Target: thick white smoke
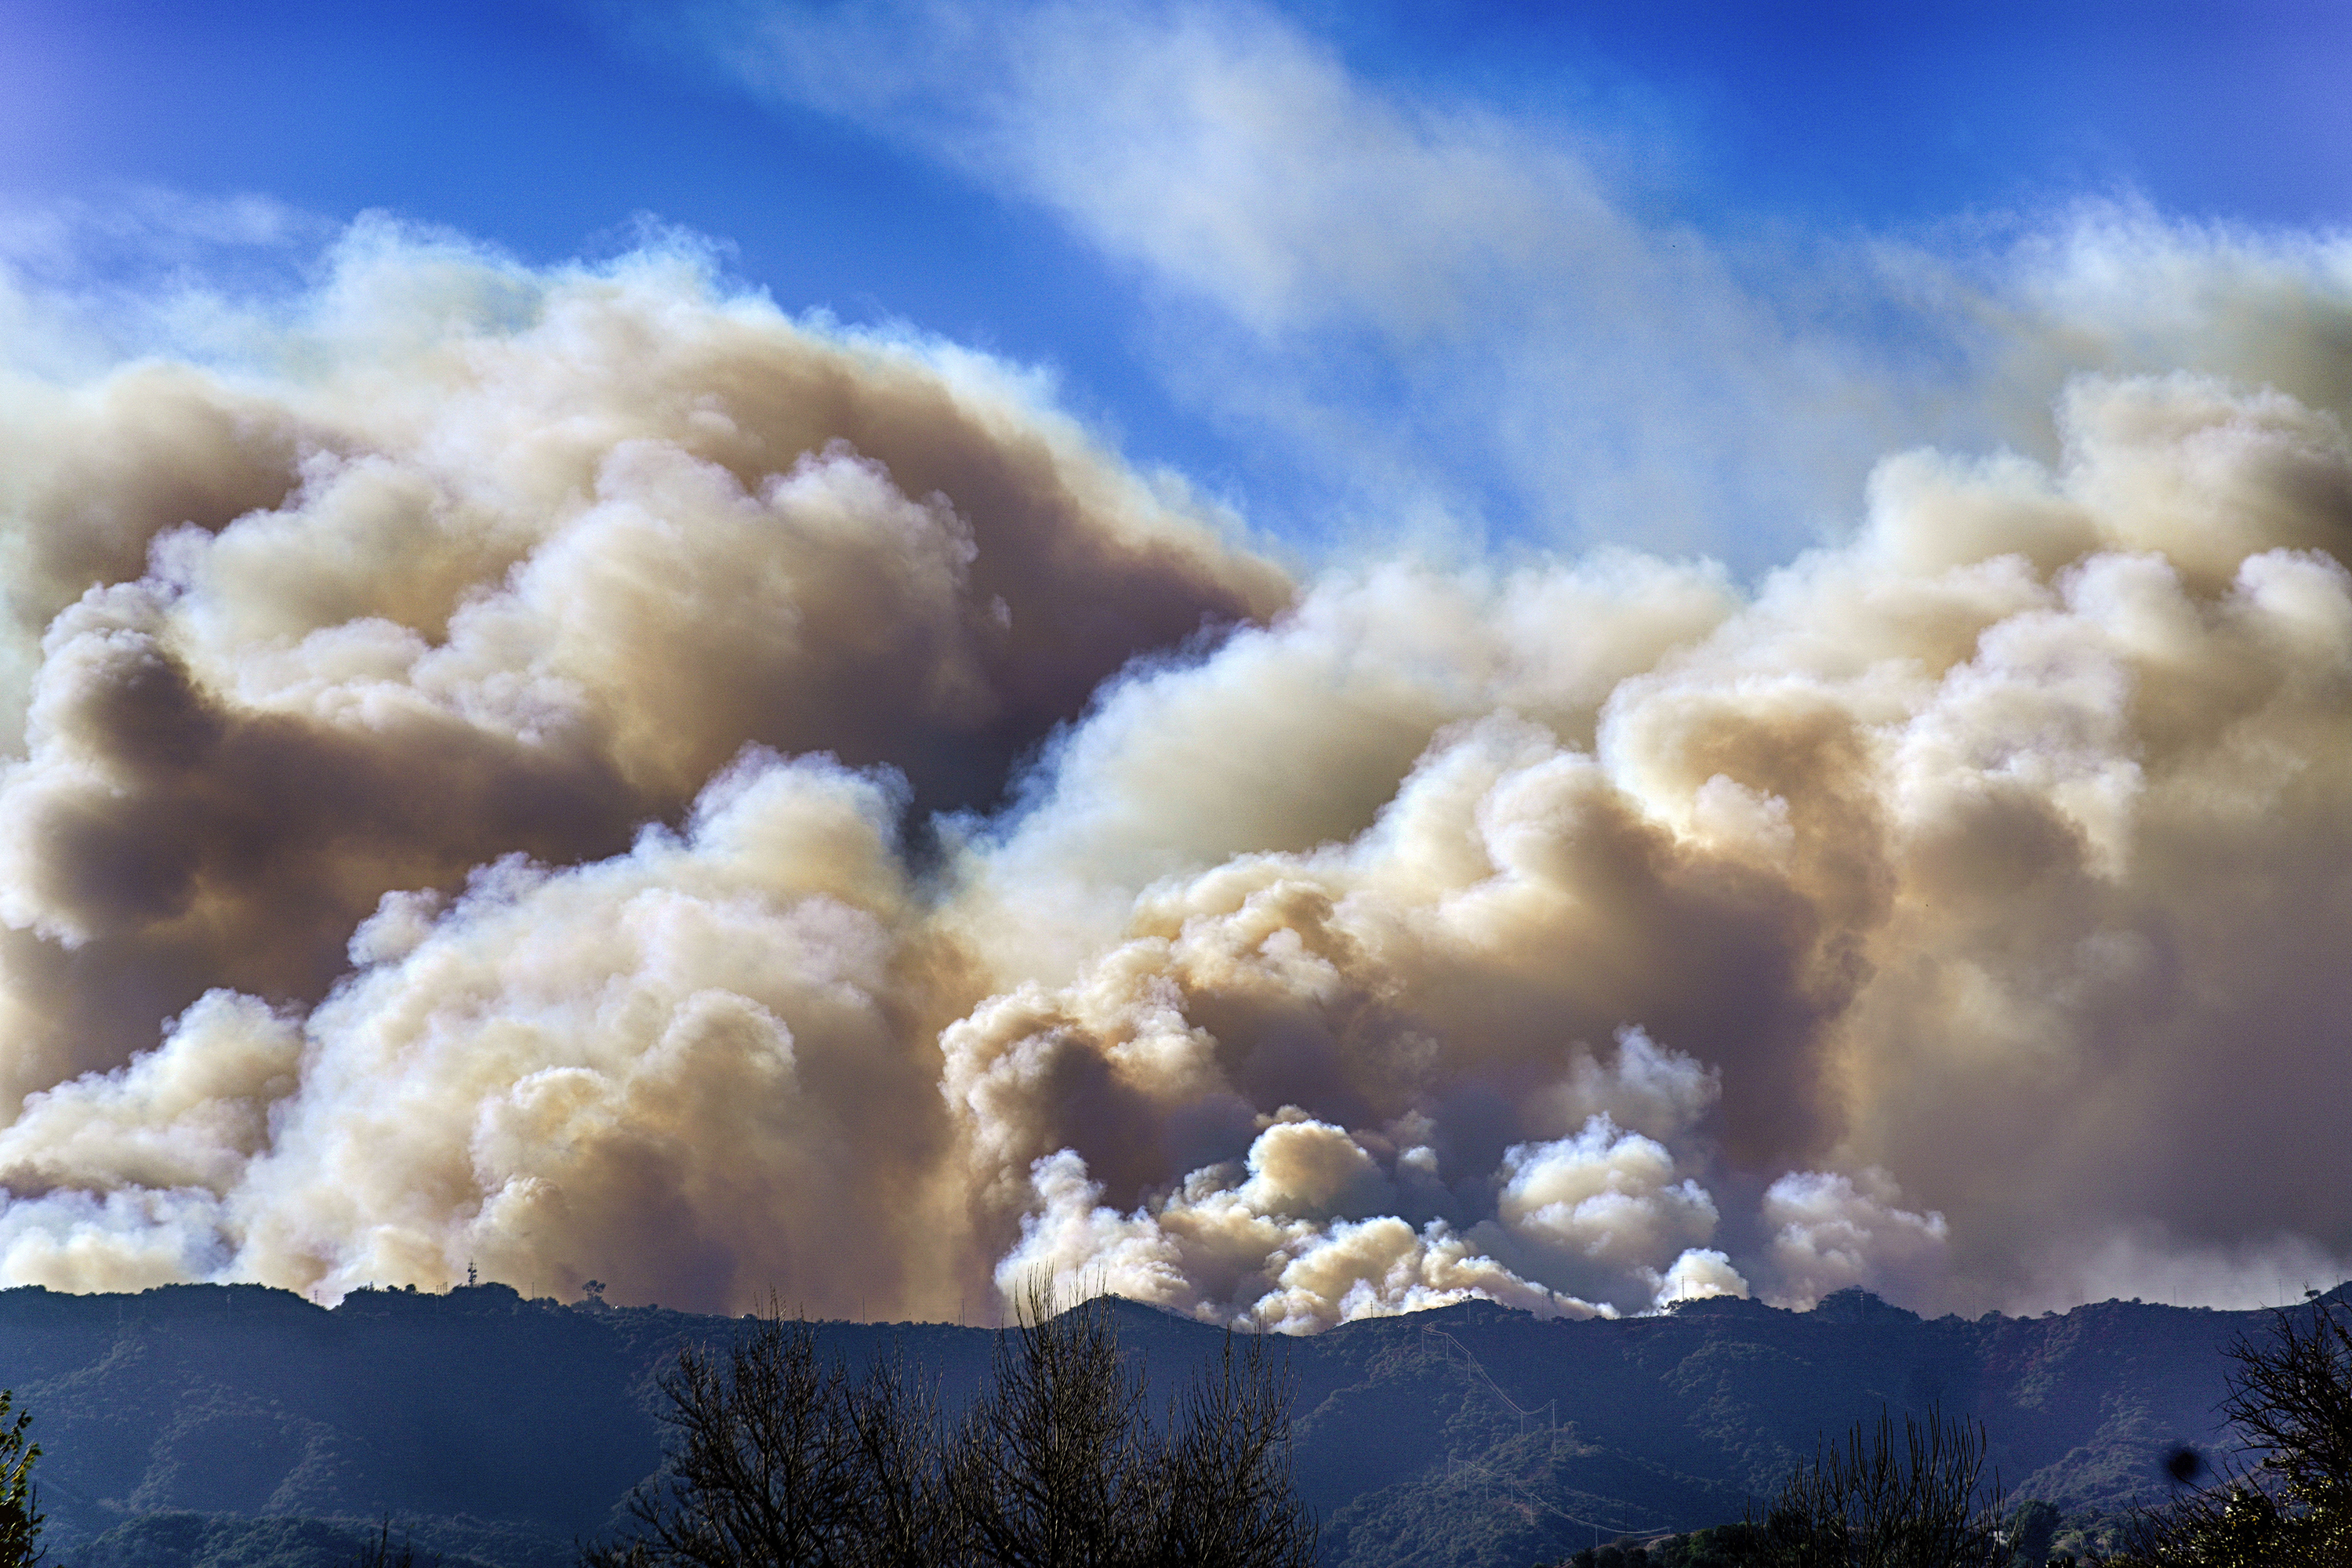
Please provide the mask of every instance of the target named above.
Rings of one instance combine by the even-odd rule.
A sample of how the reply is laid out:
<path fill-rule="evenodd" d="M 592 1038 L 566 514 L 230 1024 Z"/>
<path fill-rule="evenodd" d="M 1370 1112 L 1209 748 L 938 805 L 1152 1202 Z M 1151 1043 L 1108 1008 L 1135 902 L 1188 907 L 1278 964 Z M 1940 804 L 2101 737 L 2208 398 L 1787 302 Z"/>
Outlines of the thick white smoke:
<path fill-rule="evenodd" d="M 2055 461 L 1908 452 L 1881 463 L 1858 530 L 1743 590 L 1710 566 L 1622 554 L 1477 568 L 1363 560 L 1295 580 L 1173 483 L 1133 475 L 1006 370 L 970 354 L 796 324 L 674 255 L 551 274 L 366 227 L 299 309 L 219 316 L 239 356 L 0 382 L 8 605 L 0 816 L 0 1280 L 100 1289 L 187 1279 L 256 1279 L 319 1293 L 484 1273 L 532 1289 L 739 1310 L 774 1289 L 820 1313 L 979 1317 L 1037 1269 L 1216 1318 L 1297 1330 L 1477 1294 L 1551 1312 L 1622 1312 L 1717 1290 L 1801 1303 L 1857 1281 L 1927 1308 L 2036 1307 L 2095 1287 L 2225 1300 L 2352 1257 L 2336 1109 L 2351 1089 L 2352 450 L 2335 406 L 2196 374 L 2078 379 L 2056 409 Z"/>

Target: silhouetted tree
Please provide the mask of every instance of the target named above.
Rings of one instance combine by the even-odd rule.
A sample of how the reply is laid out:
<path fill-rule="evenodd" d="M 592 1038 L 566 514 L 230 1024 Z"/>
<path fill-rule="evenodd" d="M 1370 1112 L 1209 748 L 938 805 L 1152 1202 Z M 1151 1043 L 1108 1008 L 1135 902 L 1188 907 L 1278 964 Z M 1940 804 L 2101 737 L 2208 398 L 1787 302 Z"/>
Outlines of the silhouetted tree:
<path fill-rule="evenodd" d="M 877 1568 L 936 1568 L 966 1561 L 966 1524 L 952 1495 L 936 1383 L 925 1380 L 895 1345 L 887 1352 L 877 1350 L 864 1378 L 845 1389 L 844 1409 L 853 1444 L 857 1482 L 849 1491 L 850 1517 L 845 1533 L 854 1563 Z"/>
<path fill-rule="evenodd" d="M 690 1344 L 660 1381 L 669 1406 L 662 1415 L 674 1437 L 663 1472 L 631 1498 L 629 1510 L 641 1530 L 626 1546 L 593 1549 L 583 1555 L 591 1565 L 661 1564 L 667 1568 L 817 1568 L 853 1562 L 844 1546 L 857 1483 L 855 1437 L 844 1411 L 842 1369 L 819 1365 L 812 1327 L 772 1312 L 722 1357 Z"/>
<path fill-rule="evenodd" d="M 1019 1305 L 1017 1327 L 997 1338 L 992 1385 L 968 1410 L 958 1432 L 953 1474 L 954 1493 L 975 1560 L 992 1568 L 1116 1568 L 1149 1563 L 1167 1504 L 1160 1445 L 1148 1415 L 1144 1378 L 1123 1363 L 1108 1299 L 1100 1297 L 1056 1315 L 1044 1285 L 1033 1284 Z"/>
<path fill-rule="evenodd" d="M 23 1568 L 40 1560 L 42 1552 L 37 1542 L 45 1518 L 38 1510 L 37 1491 L 30 1479 L 32 1467 L 42 1452 L 38 1445 L 27 1442 L 26 1433 L 32 1420 L 29 1412 L 17 1413 L 13 1422 L 8 1419 L 13 1405 L 13 1391 L 0 1391 L 0 1568 Z"/>
<path fill-rule="evenodd" d="M 1263 1338 L 1241 1345 L 1229 1331 L 1217 1363 L 1202 1371 L 1169 1408 L 1164 1428 L 1151 1421 L 1147 1382 L 1121 1355 L 1111 1299 L 1103 1296 L 1058 1314 L 1042 1284 L 1025 1291 L 1015 1331 L 999 1339 L 992 1386 L 970 1410 L 960 1433 L 954 1474 L 973 1561 L 992 1568 L 1304 1568 L 1314 1563 L 1318 1526 L 1295 1492 L 1289 1450 L 1289 1397 Z"/>
<path fill-rule="evenodd" d="M 1318 1523 L 1297 1498 L 1289 1449 L 1290 1394 L 1287 1381 L 1276 1373 L 1266 1337 L 1240 1338 L 1228 1330 L 1217 1363 L 1201 1372 L 1172 1410 L 1163 1467 L 1166 1492 L 1158 1556 L 1160 1563 L 1219 1568 L 1306 1568 L 1316 1561 Z"/>
<path fill-rule="evenodd" d="M 404 1536 L 402 1549 L 396 1554 L 391 1551 L 389 1543 L 389 1514 L 381 1521 L 378 1540 L 363 1546 L 353 1560 L 352 1568 L 415 1568 L 415 1559 L 413 1542 Z"/>
<path fill-rule="evenodd" d="M 1154 1422 L 1142 1370 L 1122 1356 L 1112 1305 L 1102 1298 L 1057 1314 L 1042 1285 L 1024 1294 L 1015 1329 L 998 1336 L 991 1384 L 950 1423 L 935 1392 L 895 1351 L 877 1354 L 860 1379 L 818 1359 L 814 1328 L 772 1312 L 723 1356 L 690 1346 L 662 1379 L 673 1439 L 663 1472 L 631 1499 L 635 1539 L 583 1551 L 583 1568 L 1310 1568 L 1317 1526 L 1294 1492 L 1288 1448 L 1288 1394 L 1264 1341 L 1227 1339 L 1223 1356 Z"/>
<path fill-rule="evenodd" d="M 2002 1568 L 2012 1560 L 2003 1531 L 1999 1479 L 1984 1481 L 1986 1438 L 1981 1426 L 1931 1411 L 1924 1423 L 1906 1415 L 1899 1445 L 1891 1415 L 1883 1411 L 1872 1433 L 1857 1423 L 1844 1444 L 1825 1444 L 1811 1465 L 1800 1464 L 1761 1522 L 1759 1561 L 1780 1568 Z"/>

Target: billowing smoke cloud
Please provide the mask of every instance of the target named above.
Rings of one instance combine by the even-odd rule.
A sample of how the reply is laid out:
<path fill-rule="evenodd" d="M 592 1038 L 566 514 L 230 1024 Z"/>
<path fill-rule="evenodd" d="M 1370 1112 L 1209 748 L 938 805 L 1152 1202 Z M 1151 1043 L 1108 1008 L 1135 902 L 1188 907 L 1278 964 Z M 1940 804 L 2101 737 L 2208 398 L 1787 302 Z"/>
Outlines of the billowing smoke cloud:
<path fill-rule="evenodd" d="M 18 379 L 6 386 L 12 725 L 23 750 L 0 787 L 0 1093 L 33 1097 L 5 1138 L 12 1277 L 96 1281 L 230 1268 L 302 1284 L 454 1272 L 469 1254 L 519 1279 L 567 1280 L 559 1258 L 628 1278 L 627 1250 L 688 1299 L 858 1279 L 846 1240 L 919 1229 L 929 1166 L 950 1138 L 929 1040 L 979 986 L 917 916 L 900 830 L 998 803 L 1013 762 L 1082 714 L 1094 689 L 1135 658 L 1273 614 L 1289 584 L 1189 504 L 1124 472 L 990 364 L 949 353 L 813 334 L 759 304 L 719 298 L 690 255 L 646 256 L 604 274 L 545 278 L 368 226 L 346 242 L 331 281 L 291 321 L 249 323 L 266 348 L 241 374 L 137 363 L 88 385 Z M 120 1248 L 93 1194 L 158 1191 L 174 1238 Z M 829 1214 L 825 1239 L 782 1226 L 779 1259 L 731 1255 L 785 1201 Z M 592 1168 L 643 1225 L 625 1240 L 585 1185 Z M 752 1118 L 723 1152 L 701 1113 L 730 1104 Z M 449 1228 L 458 1192 L 478 1236 Z"/>
<path fill-rule="evenodd" d="M 364 226 L 299 306 L 216 315 L 238 355 L 0 384 L 9 594 L 0 832 L 0 1279 L 82 1289 L 247 1278 L 316 1292 L 484 1273 L 531 1289 L 740 1310 L 774 1289 L 820 1313 L 982 1317 L 1037 1270 L 1219 1319 L 1298 1329 L 1478 1294 L 1553 1313 L 1621 1312 L 1717 1290 L 1801 1303 L 1857 1282 L 1927 1308 L 2038 1307 L 2090 1289 L 2234 1300 L 2352 1257 L 2337 1110 L 2351 1093 L 2352 448 L 2336 410 L 2253 384 L 2186 375 L 2078 380 L 2057 410 L 2053 461 L 1908 452 L 1880 464 L 1855 533 L 1741 589 L 1713 567 L 1619 553 L 1486 569 L 1364 561 L 1294 580 L 1175 483 L 1132 474 L 1003 366 L 937 345 L 856 337 L 786 319 L 674 253 L 553 274 Z"/>

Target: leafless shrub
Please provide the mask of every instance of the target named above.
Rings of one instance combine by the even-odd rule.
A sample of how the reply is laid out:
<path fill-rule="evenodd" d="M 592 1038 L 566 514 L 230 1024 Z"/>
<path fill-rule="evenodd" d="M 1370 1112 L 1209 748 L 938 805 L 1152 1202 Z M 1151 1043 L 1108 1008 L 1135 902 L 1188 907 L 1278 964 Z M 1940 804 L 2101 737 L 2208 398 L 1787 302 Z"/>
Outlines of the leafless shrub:
<path fill-rule="evenodd" d="M 1288 1456 L 1288 1394 L 1264 1341 L 1227 1339 L 1220 1363 L 1195 1380 L 1156 1423 L 1143 1371 L 1122 1354 L 1112 1303 L 1100 1298 L 1059 1313 L 1040 1285 L 1025 1293 L 1015 1328 L 997 1338 L 991 1384 L 950 1422 L 936 1391 L 896 1350 L 877 1355 L 859 1379 L 819 1361 L 814 1328 L 772 1312 L 723 1356 L 690 1347 L 663 1379 L 673 1440 L 665 1471 L 633 1498 L 634 1539 L 583 1552 L 583 1568 L 1308 1568 L 1314 1560 L 1317 1526 L 1295 1496 Z"/>
<path fill-rule="evenodd" d="M 1884 1411 L 1869 1434 L 1857 1423 L 1845 1442 L 1827 1444 L 1792 1474 L 1759 1528 L 1763 1560 L 1777 1568 L 2005 1568 L 2011 1559 L 2002 1529 L 2002 1495 L 1997 1476 L 1986 1482 L 1986 1438 L 1981 1426 L 1930 1411 L 1925 1423 L 1906 1415 L 1899 1444 L 1891 1415 Z"/>

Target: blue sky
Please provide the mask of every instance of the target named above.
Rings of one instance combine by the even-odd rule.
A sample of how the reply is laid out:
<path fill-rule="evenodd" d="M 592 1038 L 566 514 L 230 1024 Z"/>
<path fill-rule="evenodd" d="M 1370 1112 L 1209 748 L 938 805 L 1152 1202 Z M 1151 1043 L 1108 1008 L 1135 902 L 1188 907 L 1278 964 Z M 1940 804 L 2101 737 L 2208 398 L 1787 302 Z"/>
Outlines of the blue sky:
<path fill-rule="evenodd" d="M 1065 403 L 1141 463 L 1169 465 L 1303 550 L 1367 540 L 1569 549 L 1614 542 L 1763 566 L 1851 519 L 1874 458 L 1911 441 L 2032 446 L 2056 369 L 1988 391 L 1974 313 L 1921 295 L 2013 289 L 2017 258 L 2098 203 L 2158 226 L 2219 223 L 2288 237 L 2340 227 L 2352 197 L 2340 66 L 2352 44 L 2352 7 L 2330 5 L 1167 5 L 374 4 L 140 5 L 0 0 L 0 201 L 17 216 L 68 214 L 70 238 L 17 264 L 94 274 L 163 266 L 299 276 L 304 247 L 365 209 L 456 230 L 542 264 L 626 249 L 646 216 L 719 241 L 730 272 L 788 309 L 912 328 L 1053 371 Z M 208 204 L 256 196 L 278 216 L 225 246 Z"/>

